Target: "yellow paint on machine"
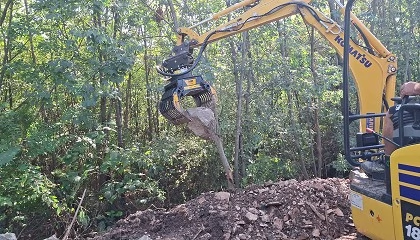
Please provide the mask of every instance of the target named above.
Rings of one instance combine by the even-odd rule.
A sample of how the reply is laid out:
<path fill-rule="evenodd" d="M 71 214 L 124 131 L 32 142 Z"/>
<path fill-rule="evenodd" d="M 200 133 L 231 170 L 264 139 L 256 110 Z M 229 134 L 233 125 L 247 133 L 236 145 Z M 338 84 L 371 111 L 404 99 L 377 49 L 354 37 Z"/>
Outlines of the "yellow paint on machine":
<path fill-rule="evenodd" d="M 416 218 L 418 214 L 420 206 L 420 202 L 414 199 L 401 196 L 400 187 L 403 186 L 407 186 L 413 189 L 419 189 L 420 182 L 415 186 L 399 181 L 399 173 L 401 173 L 413 176 L 418 176 L 419 174 L 414 171 L 405 170 L 400 166 L 405 166 L 419 168 L 420 164 L 419 160 L 420 144 L 408 146 L 398 149 L 391 154 L 390 162 L 390 166 L 392 170 L 391 173 L 393 199 L 393 203 L 395 222 L 395 228 L 396 236 L 401 236 L 401 239 L 416 239 L 414 238 L 410 238 L 411 234 L 406 231 L 408 231 L 407 227 L 420 228 L 415 224 L 420 223 L 419 218 Z M 412 208 L 404 210 L 404 205 L 411 205 Z M 410 215 L 412 215 L 413 219 L 410 219 Z"/>
<path fill-rule="evenodd" d="M 190 78 L 192 79 L 188 79 L 184 80 L 184 81 L 187 86 L 196 85 L 197 83 L 196 84 L 196 79 L 194 78 Z"/>
<path fill-rule="evenodd" d="M 174 93 L 173 96 L 173 103 L 175 108 L 179 110 L 181 110 L 181 107 L 179 103 L 179 99 L 177 93 Z"/>
<path fill-rule="evenodd" d="M 197 84 L 197 85 L 186 86 L 185 85 L 184 90 L 188 90 L 192 89 L 201 88 L 201 86 Z"/>
<path fill-rule="evenodd" d="M 372 239 L 379 240 L 395 240 L 393 212 L 392 206 L 371 198 L 356 192 L 352 191 L 350 195 L 352 214 L 353 221 L 358 231 L 364 235 Z"/>

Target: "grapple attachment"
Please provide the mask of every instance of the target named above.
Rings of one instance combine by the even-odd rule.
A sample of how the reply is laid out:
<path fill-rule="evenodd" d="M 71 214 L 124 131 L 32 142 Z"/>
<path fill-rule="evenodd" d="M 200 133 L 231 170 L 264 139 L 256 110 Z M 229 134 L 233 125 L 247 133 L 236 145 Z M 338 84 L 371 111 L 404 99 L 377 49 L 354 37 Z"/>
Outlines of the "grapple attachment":
<path fill-rule="evenodd" d="M 159 104 L 159 110 L 163 116 L 167 119 L 173 124 L 178 125 L 189 122 L 190 120 L 189 116 L 186 110 L 183 109 L 181 105 L 181 101 L 184 97 L 189 96 L 193 97 L 196 107 L 206 107 L 211 109 L 214 111 L 216 104 L 216 93 L 213 87 L 200 76 L 184 76 L 186 75 L 174 78 L 170 78 L 170 83 L 164 87 L 164 93 Z"/>

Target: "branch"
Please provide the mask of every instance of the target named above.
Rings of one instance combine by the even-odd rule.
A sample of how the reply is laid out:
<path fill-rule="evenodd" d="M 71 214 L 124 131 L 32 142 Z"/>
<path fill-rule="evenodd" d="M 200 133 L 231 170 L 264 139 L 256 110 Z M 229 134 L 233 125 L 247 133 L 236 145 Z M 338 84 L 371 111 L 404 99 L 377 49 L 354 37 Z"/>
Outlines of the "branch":
<path fill-rule="evenodd" d="M 77 208 L 72 220 L 65 234 L 65 235 L 62 240 L 67 240 L 73 225 L 74 225 L 75 220 L 77 216 L 79 210 L 84 199 L 86 191 L 86 188 L 83 193 L 80 201 Z"/>
<path fill-rule="evenodd" d="M 13 0 L 8 0 L 3 10 L 0 20 L 0 26 L 2 26 L 6 17 L 7 11 L 10 6 L 13 2 Z"/>

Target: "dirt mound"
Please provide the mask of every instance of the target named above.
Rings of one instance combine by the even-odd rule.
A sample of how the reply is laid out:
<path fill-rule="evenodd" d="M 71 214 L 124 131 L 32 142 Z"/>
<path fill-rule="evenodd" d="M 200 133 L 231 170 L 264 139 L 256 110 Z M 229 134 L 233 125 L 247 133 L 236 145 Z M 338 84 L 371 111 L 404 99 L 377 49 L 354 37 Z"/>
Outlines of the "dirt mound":
<path fill-rule="evenodd" d="M 137 212 L 118 222 L 115 227 L 103 235 L 94 237 L 93 239 L 128 239 L 155 240 L 159 239 L 188 240 L 235 239 L 358 239 L 355 229 L 350 217 L 350 205 L 348 199 L 349 189 L 347 180 L 335 178 L 331 179 L 316 179 L 299 182 L 295 180 L 282 181 L 274 183 L 269 183 L 262 186 L 253 186 L 233 192 L 204 193 L 197 198 L 167 211 L 149 210 Z"/>

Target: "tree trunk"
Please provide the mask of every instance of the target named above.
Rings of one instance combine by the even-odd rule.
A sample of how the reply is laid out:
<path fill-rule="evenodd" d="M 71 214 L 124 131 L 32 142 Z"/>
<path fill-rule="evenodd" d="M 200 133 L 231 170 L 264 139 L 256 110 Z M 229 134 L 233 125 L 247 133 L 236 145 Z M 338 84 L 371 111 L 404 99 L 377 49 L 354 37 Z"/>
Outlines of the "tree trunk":
<path fill-rule="evenodd" d="M 148 47 L 146 39 L 147 39 L 146 35 L 146 31 L 144 27 L 143 26 L 140 30 L 141 34 L 143 37 L 144 53 L 143 57 L 145 73 L 146 94 L 146 104 L 148 128 L 146 132 L 147 132 L 147 141 L 151 141 L 153 137 L 152 135 L 153 131 L 153 121 L 152 104 L 151 100 L 150 81 L 150 74 L 151 68 L 148 63 L 149 63 L 148 59 L 149 59 L 147 48 Z"/>
<path fill-rule="evenodd" d="M 288 116 L 290 120 L 291 131 L 295 137 L 294 140 L 294 147 L 296 148 L 298 160 L 300 165 L 302 174 L 304 179 L 309 179 L 309 175 L 306 169 L 306 165 L 305 160 L 303 157 L 300 140 L 301 142 L 301 136 L 296 134 L 298 134 L 296 121 L 294 112 L 293 111 L 293 103 L 295 103 L 296 107 L 296 109 L 301 109 L 298 105 L 298 100 L 293 101 L 293 95 L 289 90 L 287 93 L 288 103 L 290 104 L 288 112 Z"/>
<path fill-rule="evenodd" d="M 128 75 L 127 84 L 125 94 L 125 99 L 124 114 L 123 123 L 124 129 L 128 129 L 130 114 L 131 99 L 132 83 L 132 72 L 129 72 Z"/>
<path fill-rule="evenodd" d="M 100 122 L 104 127 L 106 124 L 107 119 L 106 112 L 107 108 L 106 103 L 107 105 L 107 99 L 104 93 L 102 93 L 100 100 Z M 100 12 L 95 8 L 94 7 L 93 14 L 93 20 L 95 27 L 100 28 L 102 27 L 101 18 Z M 99 84 L 102 91 L 105 92 L 106 84 L 107 86 L 106 81 L 102 72 L 101 70 L 99 73 Z M 102 53 L 101 48 L 102 47 L 98 46 L 98 60 L 100 65 L 102 65 L 104 61 L 104 57 Z M 107 132 L 109 131 L 104 131 Z"/>
<path fill-rule="evenodd" d="M 223 146 L 223 142 L 222 142 L 221 138 L 217 138 L 219 139 L 215 140 L 216 146 L 223 165 L 228 183 L 228 189 L 234 189 L 235 183 L 233 179 L 232 178 L 232 172 L 229 165 L 228 160 L 225 154 Z M 237 185 L 239 184 L 237 183 L 236 183 Z"/>
<path fill-rule="evenodd" d="M 241 151 L 242 142 L 241 144 L 242 137 L 242 94 L 243 96 L 242 89 L 242 82 L 243 82 L 246 70 L 245 68 L 246 60 L 246 51 L 247 53 L 246 45 L 247 32 L 242 33 L 242 46 L 241 53 L 242 57 L 241 59 L 240 76 L 236 80 L 236 92 L 237 98 L 236 121 L 235 142 L 234 167 L 235 165 L 234 172 L 234 180 L 238 188 L 242 177 L 240 173 L 241 171 L 240 165 L 241 166 L 243 162 Z"/>
<path fill-rule="evenodd" d="M 244 109 L 244 126 L 246 134 L 251 132 L 250 120 L 249 122 L 250 116 L 250 110 L 251 92 L 251 88 L 254 78 L 252 70 L 253 69 L 252 62 L 252 57 L 251 53 L 250 48 L 249 34 L 246 34 L 246 42 L 247 46 L 246 48 L 249 67 L 247 68 L 246 75 L 246 91 L 244 95 L 245 104 Z M 242 165 L 241 172 L 242 176 L 246 176 L 247 163 L 251 161 L 247 158 L 252 156 L 252 154 L 247 155 L 245 160 L 245 157 L 243 143 L 244 140 L 241 140 L 242 146 L 241 145 L 242 155 Z"/>
<path fill-rule="evenodd" d="M 308 136 L 311 136 L 309 139 L 309 144 L 311 147 L 310 155 L 311 159 L 310 158 L 312 165 L 313 171 L 312 171 L 315 177 L 317 174 L 317 161 L 315 160 L 315 156 L 313 148 L 314 144 L 314 139 L 312 138 L 312 133 L 313 131 L 312 126 L 312 122 L 310 118 L 307 118 L 307 124 Z M 310 115 L 312 104 L 311 100 L 308 104 L 308 111 L 309 115 Z"/>
<path fill-rule="evenodd" d="M 323 161 L 322 151 L 321 132 L 319 124 L 319 112 L 320 104 L 318 96 L 318 92 L 317 91 L 313 100 L 314 108 L 314 121 L 313 125 L 314 127 L 314 131 L 316 134 L 315 147 L 316 145 L 317 168 L 316 176 L 321 178 L 322 174 L 322 169 L 324 164 Z M 311 49 L 310 54 L 311 61 L 310 62 L 310 66 L 313 79 L 314 88 L 316 89 L 318 85 L 318 76 L 316 70 L 315 57 L 314 52 L 315 54 L 315 43 L 314 28 L 311 29 L 310 41 L 310 45 Z"/>
<path fill-rule="evenodd" d="M 33 35 L 31 31 L 29 31 L 29 36 L 30 50 L 32 62 L 35 66 L 36 62 L 36 59 L 34 49 L 33 39 Z M 27 23 L 29 26 L 29 12 L 27 0 L 24 0 L 25 11 Z"/>
<path fill-rule="evenodd" d="M 13 5 L 13 0 L 8 0 L 6 3 L 1 15 L 0 20 L 0 27 L 2 26 L 6 18 L 7 12 L 10 6 L 11 10 Z"/>
<path fill-rule="evenodd" d="M 2 65 L 0 71 L 0 93 L 1 91 L 5 80 L 6 70 L 6 66 L 9 60 L 9 55 L 11 50 L 10 35 L 10 31 L 7 31 L 7 34 L 4 40 L 4 53 L 2 61 Z M 10 29 L 12 21 L 13 15 L 13 1 L 8 1 L 3 11 L 2 17 L 0 23 L 1 27 L 6 17 L 7 11 L 10 7 L 9 16 L 8 27 L 6 28 Z"/>
<path fill-rule="evenodd" d="M 340 17 L 338 17 L 338 14 L 334 14 L 338 12 L 338 9 L 334 6 L 336 6 L 335 0 L 328 0 L 328 3 L 330 11 L 330 15 L 331 19 L 338 23 L 341 27 L 342 25 L 342 23 Z M 336 64 L 340 66 L 342 66 L 343 62 L 343 60 L 339 53 L 337 52 L 336 51 L 335 56 Z"/>
<path fill-rule="evenodd" d="M 238 83 L 239 81 L 239 75 L 236 60 L 237 55 L 234 42 L 231 39 L 229 42 L 231 50 L 231 57 L 233 65 L 233 73 L 235 82 Z M 237 150 L 236 141 L 238 134 L 238 130 L 237 128 L 235 135 L 235 146 L 234 169 L 234 180 L 237 184 L 238 183 L 237 181 L 239 178 L 238 172 L 239 164 L 238 159 L 236 156 Z"/>
<path fill-rule="evenodd" d="M 108 109 L 107 108 L 107 94 L 109 90 L 108 82 L 105 78 L 103 71 L 100 68 L 99 73 L 99 88 L 102 93 L 100 97 L 100 106 L 99 121 L 105 135 L 104 139 L 99 143 L 97 148 L 96 165 L 101 166 L 105 157 L 109 141 L 109 132 L 108 128 L 109 126 L 109 122 L 111 118 L 112 105 L 111 103 Z M 102 10 L 94 6 L 93 9 L 93 22 L 94 26 L 98 29 L 102 29 L 102 21 L 101 16 Z M 92 179 L 92 186 L 97 189 L 101 188 L 108 177 L 103 173 L 98 173 L 96 177 Z M 100 45 L 97 45 L 97 49 L 96 49 L 98 61 L 100 66 L 102 66 L 106 59 L 103 53 L 103 50 Z M 107 114 L 107 109 L 109 111 Z"/>
<path fill-rule="evenodd" d="M 124 148 L 123 140 L 122 121 L 122 113 L 121 100 L 119 92 L 119 87 L 117 83 L 117 93 L 115 99 L 115 118 L 117 130 L 117 141 L 118 147 L 123 148 Z"/>
<path fill-rule="evenodd" d="M 235 134 L 235 138 L 234 161 L 234 181 L 238 187 L 240 183 L 240 165 L 239 161 L 240 155 L 240 142 L 242 129 L 241 128 L 241 123 L 242 101 L 242 80 L 240 78 L 237 60 L 237 53 L 235 44 L 232 38 L 229 42 L 231 53 L 231 58 L 233 66 L 233 70 L 234 80 L 236 84 L 237 106 L 236 111 L 236 119 L 235 128 L 236 126 Z M 242 51 L 241 71 L 241 75 L 243 78 L 244 66 L 244 51 Z M 226 0 L 226 6 L 228 7 L 231 5 L 230 0 Z M 228 15 L 228 21 L 231 19 Z"/>
<path fill-rule="evenodd" d="M 167 0 L 168 4 L 170 8 L 170 10 L 172 21 L 174 25 L 173 27 L 174 32 L 176 32 L 179 27 L 177 18 L 176 13 L 172 0 Z"/>

